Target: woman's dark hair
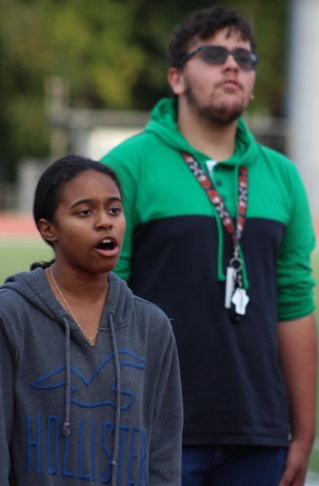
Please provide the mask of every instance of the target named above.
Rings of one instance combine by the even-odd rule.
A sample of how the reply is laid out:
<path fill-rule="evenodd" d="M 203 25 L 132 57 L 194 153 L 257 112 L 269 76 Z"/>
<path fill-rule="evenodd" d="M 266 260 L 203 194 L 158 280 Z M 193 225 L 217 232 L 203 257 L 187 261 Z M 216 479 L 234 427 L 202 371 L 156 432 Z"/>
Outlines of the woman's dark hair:
<path fill-rule="evenodd" d="M 219 31 L 225 28 L 229 28 L 230 32 L 233 29 L 241 34 L 243 40 L 249 41 L 253 52 L 256 50 L 256 42 L 251 21 L 239 9 L 216 6 L 214 7 L 200 10 L 193 13 L 182 22 L 176 26 L 172 32 L 167 51 L 169 66 L 174 67 L 181 67 L 181 60 L 187 55 L 190 48 L 196 40 L 206 40 L 213 36 Z"/>
<path fill-rule="evenodd" d="M 35 191 L 33 207 L 33 216 L 35 224 L 38 228 L 38 223 L 42 218 L 51 222 L 53 221 L 55 212 L 59 204 L 62 192 L 66 184 L 72 180 L 81 173 L 90 170 L 94 170 L 110 177 L 117 187 L 122 198 L 122 188 L 116 173 L 108 166 L 86 157 L 75 155 L 68 155 L 54 162 L 44 171 L 39 180 Z M 54 260 L 50 262 L 35 263 L 30 266 L 31 270 L 38 267 L 47 268 Z M 48 245 L 53 246 L 51 242 L 44 240 Z"/>

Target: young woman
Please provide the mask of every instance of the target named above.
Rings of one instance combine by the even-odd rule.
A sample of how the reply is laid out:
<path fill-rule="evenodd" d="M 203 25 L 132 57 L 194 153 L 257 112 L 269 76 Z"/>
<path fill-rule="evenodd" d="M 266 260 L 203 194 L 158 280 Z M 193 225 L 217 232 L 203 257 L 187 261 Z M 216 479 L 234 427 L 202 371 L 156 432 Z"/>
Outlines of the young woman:
<path fill-rule="evenodd" d="M 42 237 L 54 250 L 53 262 L 33 264 L 30 271 L 10 276 L 0 290 L 0 486 L 29 486 L 100 484 L 148 486 L 180 485 L 180 457 L 182 422 L 181 392 L 178 361 L 173 334 L 169 320 L 158 307 L 133 295 L 124 282 L 112 273 L 120 254 L 125 228 L 120 185 L 114 171 L 100 163 L 76 156 L 67 156 L 53 163 L 43 174 L 38 183 L 34 200 L 34 220 Z"/>

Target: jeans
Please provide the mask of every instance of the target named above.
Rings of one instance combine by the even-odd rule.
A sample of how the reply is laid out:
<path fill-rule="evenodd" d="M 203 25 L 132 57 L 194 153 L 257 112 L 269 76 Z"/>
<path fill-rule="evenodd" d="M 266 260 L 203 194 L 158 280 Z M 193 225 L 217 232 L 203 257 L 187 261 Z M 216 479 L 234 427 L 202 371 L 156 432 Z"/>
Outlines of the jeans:
<path fill-rule="evenodd" d="M 278 486 L 280 480 L 284 471 L 287 449 L 282 447 L 248 446 L 184 446 L 182 460 L 182 486 Z"/>

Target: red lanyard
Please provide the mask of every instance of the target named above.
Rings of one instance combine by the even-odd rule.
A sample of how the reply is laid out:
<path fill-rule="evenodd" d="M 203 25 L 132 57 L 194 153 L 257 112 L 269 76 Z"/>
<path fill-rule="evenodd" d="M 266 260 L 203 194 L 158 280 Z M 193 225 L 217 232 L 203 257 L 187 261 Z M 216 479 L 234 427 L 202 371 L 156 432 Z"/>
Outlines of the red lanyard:
<path fill-rule="evenodd" d="M 238 254 L 238 244 L 243 232 L 246 216 L 248 196 L 248 171 L 247 166 L 239 166 L 238 191 L 238 202 L 236 228 L 235 227 L 234 222 L 222 198 L 195 158 L 191 155 L 181 151 L 184 160 L 193 174 L 206 192 L 211 202 L 215 207 L 218 215 L 223 225 L 231 237 L 234 243 L 235 255 Z"/>
<path fill-rule="evenodd" d="M 236 227 L 222 198 L 212 183 L 193 156 L 184 152 L 180 152 L 189 168 L 207 194 L 211 202 L 215 207 L 220 220 L 230 236 L 234 244 L 234 254 L 229 263 L 226 274 L 225 295 L 225 308 L 229 310 L 232 321 L 237 323 L 246 313 L 246 309 L 249 299 L 243 286 L 242 281 L 242 261 L 239 255 L 239 241 L 243 232 L 246 216 L 248 196 L 248 171 L 247 166 L 243 166 L 239 167 L 238 185 L 238 201 Z"/>

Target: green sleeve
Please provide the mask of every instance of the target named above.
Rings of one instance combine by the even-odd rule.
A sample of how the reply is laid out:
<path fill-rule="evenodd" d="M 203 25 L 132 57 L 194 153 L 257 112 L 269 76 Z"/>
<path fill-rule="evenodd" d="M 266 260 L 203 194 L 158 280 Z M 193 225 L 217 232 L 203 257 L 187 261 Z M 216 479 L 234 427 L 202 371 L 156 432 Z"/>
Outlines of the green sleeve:
<path fill-rule="evenodd" d="M 278 311 L 278 320 L 282 321 L 298 319 L 312 313 L 314 309 L 314 302 L 313 287 L 315 283 L 311 275 L 312 271 L 311 266 L 311 253 L 315 246 L 315 236 L 306 192 L 302 180 L 297 170 L 293 165 L 292 202 L 291 213 L 290 218 L 286 226 L 283 240 L 279 252 L 277 281 L 278 289 L 277 307 Z"/>
<path fill-rule="evenodd" d="M 131 259 L 135 222 L 136 192 L 137 186 L 136 175 L 133 170 L 133 164 L 127 163 L 127 161 L 121 161 L 107 154 L 101 160 L 101 162 L 111 167 L 117 174 L 122 185 L 124 212 L 126 220 L 126 229 L 122 251 L 117 265 L 114 271 L 121 278 L 127 282 L 129 281 L 131 273 Z"/>

